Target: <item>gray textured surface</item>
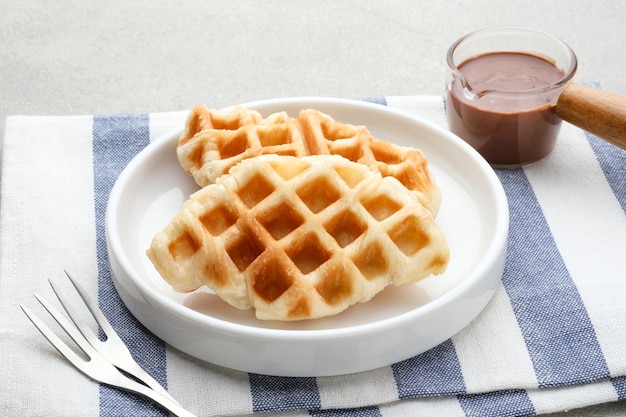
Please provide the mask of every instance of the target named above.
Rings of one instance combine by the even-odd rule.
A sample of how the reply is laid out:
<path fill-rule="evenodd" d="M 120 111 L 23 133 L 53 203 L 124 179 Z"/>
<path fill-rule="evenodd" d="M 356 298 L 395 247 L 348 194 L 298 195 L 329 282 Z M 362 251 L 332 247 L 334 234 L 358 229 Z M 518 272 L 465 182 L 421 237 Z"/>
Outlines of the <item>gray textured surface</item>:
<path fill-rule="evenodd" d="M 53 115 L 184 110 L 200 103 L 218 107 L 260 99 L 290 96 L 326 96 L 355 98 L 384 95 L 442 94 L 445 69 L 444 56 L 449 45 L 465 33 L 485 27 L 505 24 L 531 26 L 550 31 L 567 42 L 577 53 L 579 61 L 578 81 L 599 81 L 606 90 L 626 96 L 624 41 L 626 37 L 626 3 L 619 1 L 568 0 L 503 2 L 494 0 L 358 1 L 201 0 L 173 1 L 136 0 L 131 2 L 121 1 L 68 0 L 59 2 L 28 0 L 16 2 L 0 0 L 0 131 L 4 132 L 5 117 L 14 114 L 48 114 Z M 612 403 L 558 414 L 559 417 L 626 416 L 626 404 Z"/>

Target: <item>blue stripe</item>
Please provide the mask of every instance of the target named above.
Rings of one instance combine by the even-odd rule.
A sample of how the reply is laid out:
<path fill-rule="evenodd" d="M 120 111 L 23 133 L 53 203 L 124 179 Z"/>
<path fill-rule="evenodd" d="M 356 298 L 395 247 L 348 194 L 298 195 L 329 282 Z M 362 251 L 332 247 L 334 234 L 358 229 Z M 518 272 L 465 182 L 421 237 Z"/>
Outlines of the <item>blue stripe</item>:
<path fill-rule="evenodd" d="M 626 213 L 626 151 L 616 146 L 610 144 L 587 132 L 584 132 L 594 152 L 608 182 L 612 190 L 619 202 L 624 212 Z M 586 82 L 585 84 L 591 87 L 597 88 L 601 88 L 600 84 L 596 82 Z"/>
<path fill-rule="evenodd" d="M 296 378 L 288 377 L 280 377 L 249 373 L 249 378 L 253 408 L 254 412 L 284 411 L 305 409 L 312 410 L 321 409 L 321 402 L 315 377 L 300 377 Z"/>
<path fill-rule="evenodd" d="M 469 395 L 464 395 L 457 397 L 466 417 L 515 417 L 534 416 L 536 413 L 534 407 L 525 390 L 508 390 L 483 394 Z"/>
<path fill-rule="evenodd" d="M 367 97 L 360 99 L 363 101 L 364 101 L 385 106 L 387 106 L 387 104 L 386 97 L 378 96 L 374 96 L 376 97 Z"/>
<path fill-rule="evenodd" d="M 378 407 L 372 406 L 373 407 L 368 407 L 349 409 L 340 409 L 320 410 L 310 411 L 309 414 L 316 417 L 383 417 Z"/>
<path fill-rule="evenodd" d="M 626 399 L 626 376 L 621 376 L 623 377 L 617 377 L 612 379 L 611 381 L 615 390 L 616 391 L 618 400 L 622 400 Z"/>
<path fill-rule="evenodd" d="M 587 132 L 584 132 L 592 149 L 596 156 L 597 160 L 612 191 L 621 207 L 623 212 L 626 213 L 626 151 L 619 148 Z M 626 399 L 626 377 L 623 376 L 611 379 L 612 384 L 620 401 Z M 601 85 L 593 83 L 589 85 L 599 89 Z"/>
<path fill-rule="evenodd" d="M 521 169 L 496 170 L 509 199 L 510 213 L 510 224 L 508 254 L 503 279 L 503 283 L 510 300 L 532 361 L 540 388 L 589 382 L 610 376 L 593 327 L 579 293 L 556 246 L 548 225 L 527 177 Z"/>
<path fill-rule="evenodd" d="M 392 365 L 392 369 L 400 399 L 436 395 L 453 395 L 465 393 L 466 389 L 460 366 L 453 343 L 449 340 L 432 349 L 414 357 Z"/>
<path fill-rule="evenodd" d="M 107 251 L 104 225 L 106 207 L 109 194 L 119 174 L 133 157 L 149 143 L 149 120 L 147 115 L 121 115 L 95 116 L 93 122 L 94 201 L 95 207 L 97 259 L 99 275 L 98 281 L 99 289 L 98 295 L 100 307 L 120 336 L 126 343 L 138 363 L 165 386 L 166 380 L 166 370 L 165 365 L 166 357 L 164 343 L 146 330 L 126 309 L 119 297 L 112 283 Z M 100 417 L 121 415 L 144 416 L 168 415 L 164 411 L 145 399 L 103 385 L 100 389 Z"/>
<path fill-rule="evenodd" d="M 585 132 L 587 138 L 609 185 L 624 213 L 626 213 L 626 151 L 623 150 L 606 142 L 587 132 Z M 619 400 L 626 400 L 626 377 L 618 377 L 611 380 Z"/>
<path fill-rule="evenodd" d="M 626 214 L 626 151 L 621 149 L 586 132 L 585 132 L 591 146 L 595 154 L 603 173 L 622 209 Z"/>

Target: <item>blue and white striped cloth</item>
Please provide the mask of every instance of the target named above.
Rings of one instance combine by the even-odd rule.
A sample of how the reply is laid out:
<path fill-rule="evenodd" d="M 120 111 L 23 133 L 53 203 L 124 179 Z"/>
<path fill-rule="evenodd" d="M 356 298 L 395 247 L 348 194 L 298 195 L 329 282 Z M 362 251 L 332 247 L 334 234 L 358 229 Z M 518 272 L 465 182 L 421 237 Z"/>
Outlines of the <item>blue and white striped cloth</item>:
<path fill-rule="evenodd" d="M 317 378 L 285 378 L 236 372 L 196 360 L 170 347 L 144 329 L 126 310 L 111 283 L 103 224 L 108 194 L 121 170 L 136 153 L 166 131 L 183 125 L 186 112 L 50 117 L 12 116 L 7 119 L 4 147 L 0 215 L 0 368 L 5 379 L 0 395 L 0 414 L 7 416 L 166 416 L 162 410 L 139 397 L 91 382 L 62 359 L 25 319 L 17 304 L 34 305 L 33 292 L 52 298 L 46 278 L 61 278 L 64 268 L 70 269 L 99 300 L 101 306 L 140 364 L 162 382 L 181 404 L 199 416 L 285 413 L 294 416 L 530 416 L 626 398 L 626 153 L 565 123 L 555 151 L 542 161 L 528 168 L 496 171 L 509 197 L 511 220 L 507 263 L 500 289 L 484 311 L 462 332 L 426 353 L 394 365 L 354 375 Z M 381 104 L 402 109 L 446 126 L 445 103 L 438 95 L 375 98 Z"/>

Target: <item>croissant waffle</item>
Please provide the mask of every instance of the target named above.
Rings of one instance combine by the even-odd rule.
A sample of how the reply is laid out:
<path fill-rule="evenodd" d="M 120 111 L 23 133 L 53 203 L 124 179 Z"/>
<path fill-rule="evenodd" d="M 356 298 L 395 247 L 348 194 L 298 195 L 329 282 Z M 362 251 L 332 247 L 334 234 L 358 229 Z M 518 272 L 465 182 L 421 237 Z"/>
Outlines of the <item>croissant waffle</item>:
<path fill-rule="evenodd" d="M 440 191 L 430 175 L 426 158 L 420 150 L 396 145 L 373 137 L 366 128 L 338 122 L 328 115 L 313 109 L 302 110 L 296 119 L 291 118 L 284 112 L 275 113 L 264 119 L 259 112 L 239 106 L 230 111 L 218 111 L 197 105 L 188 117 L 185 129 L 179 140 L 177 155 L 182 166 L 195 180 L 202 187 L 212 183 L 236 164 L 244 159 L 264 154 L 290 155 L 300 157 L 308 155 L 324 154 L 340 155 L 352 161 L 364 164 L 386 176 L 393 176 L 415 193 L 422 204 L 436 217 L 441 199 Z"/>
<path fill-rule="evenodd" d="M 275 155 L 265 155 L 244 160 L 216 181 L 193 194 L 165 228 L 155 236 L 147 253 L 161 275 L 178 292 L 189 292 L 206 285 L 227 302 L 240 309 L 254 308 L 257 318 L 267 320 L 296 320 L 317 318 L 337 314 L 355 303 L 367 301 L 389 284 L 404 285 L 413 283 L 431 274 L 440 274 L 447 268 L 449 250 L 445 237 L 435 223 L 432 216 L 400 182 L 339 156 L 310 156 L 301 158 Z"/>

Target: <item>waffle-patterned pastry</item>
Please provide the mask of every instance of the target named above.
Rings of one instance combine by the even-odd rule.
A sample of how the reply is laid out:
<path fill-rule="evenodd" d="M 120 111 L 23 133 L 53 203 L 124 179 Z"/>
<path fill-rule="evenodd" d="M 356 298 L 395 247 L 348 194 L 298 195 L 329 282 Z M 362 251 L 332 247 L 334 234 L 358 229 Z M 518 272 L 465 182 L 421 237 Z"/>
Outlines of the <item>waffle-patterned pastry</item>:
<path fill-rule="evenodd" d="M 317 318 L 337 314 L 355 303 L 367 301 L 389 284 L 405 285 L 413 283 L 431 274 L 439 274 L 445 271 L 450 256 L 447 241 L 430 214 L 410 191 L 394 178 L 385 177 L 363 165 L 335 155 L 297 157 L 273 155 L 265 155 L 244 160 L 211 184 L 194 193 L 164 229 L 155 236 L 147 253 L 159 273 L 178 292 L 189 292 L 205 285 L 227 302 L 240 309 L 254 308 L 258 319 L 277 320 L 296 320 Z"/>
<path fill-rule="evenodd" d="M 328 115 L 313 109 L 302 110 L 296 119 L 291 118 L 284 112 L 275 113 L 264 119 L 259 112 L 239 106 L 230 111 L 221 111 L 209 109 L 204 106 L 197 106 L 191 111 L 177 148 L 178 159 L 183 167 L 201 187 L 213 183 L 235 165 L 244 159 L 264 154 L 273 154 L 297 156 L 316 155 L 341 155 L 352 161 L 364 164 L 386 176 L 393 176 L 415 193 L 422 204 L 436 217 L 441 199 L 440 191 L 430 174 L 427 160 L 420 150 L 396 145 L 373 137 L 366 128 L 338 122 Z"/>

